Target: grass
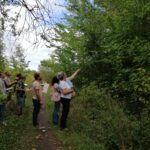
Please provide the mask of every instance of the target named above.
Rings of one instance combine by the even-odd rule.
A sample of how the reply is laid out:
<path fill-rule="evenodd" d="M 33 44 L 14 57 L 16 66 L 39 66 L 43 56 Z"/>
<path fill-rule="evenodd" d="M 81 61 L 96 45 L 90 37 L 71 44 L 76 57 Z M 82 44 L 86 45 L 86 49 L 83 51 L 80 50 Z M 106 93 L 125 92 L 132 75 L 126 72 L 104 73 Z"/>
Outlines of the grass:
<path fill-rule="evenodd" d="M 30 150 L 35 147 L 36 147 L 36 136 L 38 133 L 38 131 L 32 127 L 32 108 L 31 95 L 28 95 L 26 102 L 26 106 L 24 109 L 23 115 L 19 117 L 15 114 L 15 100 L 12 104 L 7 111 L 6 119 L 7 125 L 8 126 L 4 126 L 0 125 L 0 149 L 3 150 L 10 150 L 8 149 L 15 150 Z"/>
<path fill-rule="evenodd" d="M 38 135 L 38 131 L 32 127 L 32 105 L 31 94 L 28 94 L 26 102 L 26 106 L 24 110 L 23 116 L 19 117 L 15 115 L 15 104 L 12 105 L 7 113 L 7 124 L 9 124 L 5 127 L 0 125 L 0 150 L 10 150 L 8 149 L 15 150 L 32 150 L 32 148 L 36 148 L 36 136 Z M 54 125 L 52 122 L 53 103 L 50 99 L 50 91 L 45 95 L 46 103 L 46 113 L 47 111 L 50 127 L 51 127 L 53 132 L 56 136 L 63 144 L 64 150 L 97 150 L 92 142 L 86 135 L 82 133 L 82 134 L 74 129 L 75 121 L 73 117 L 75 115 L 76 115 L 74 111 L 74 105 L 75 101 L 74 99 L 71 103 L 71 107 L 69 115 L 67 124 L 68 124 L 69 131 L 60 131 L 60 130 L 59 126 Z M 61 116 L 61 109 L 60 112 L 59 116 Z"/>
<path fill-rule="evenodd" d="M 74 102 L 75 104 L 74 100 L 72 101 L 71 102 L 71 106 L 70 111 L 67 122 L 69 130 L 70 131 L 61 131 L 59 127 L 59 126 L 54 125 L 52 122 L 52 114 L 54 105 L 52 101 L 50 100 L 50 96 L 48 95 L 45 96 L 46 102 L 46 111 L 48 115 L 50 125 L 54 133 L 56 134 L 57 138 L 61 140 L 65 148 L 63 149 L 68 150 L 97 150 L 97 148 L 98 144 L 95 148 L 95 144 L 88 138 L 86 134 L 82 134 L 75 130 L 73 126 L 75 125 L 72 125 L 76 123 L 74 119 L 73 118 L 74 115 L 77 115 L 73 112 Z M 61 116 L 61 111 L 60 109 L 59 116 Z M 103 148 L 98 149 L 101 150 L 103 150 Z"/>

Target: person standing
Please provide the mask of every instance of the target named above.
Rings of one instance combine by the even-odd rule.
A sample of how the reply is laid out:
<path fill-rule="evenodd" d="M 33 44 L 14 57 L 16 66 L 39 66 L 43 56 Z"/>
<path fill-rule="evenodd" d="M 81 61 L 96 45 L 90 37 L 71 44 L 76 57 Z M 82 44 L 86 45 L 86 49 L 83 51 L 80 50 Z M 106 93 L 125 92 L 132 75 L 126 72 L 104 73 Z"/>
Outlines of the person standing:
<path fill-rule="evenodd" d="M 6 91 L 6 87 L 4 81 L 4 76 L 5 78 L 4 73 L 0 72 L 0 122 L 5 125 L 6 125 L 5 119 L 6 105 L 7 96 Z"/>
<path fill-rule="evenodd" d="M 7 95 L 7 101 L 10 101 L 12 98 L 12 93 L 13 89 L 12 86 L 16 84 L 16 81 L 12 82 L 11 83 L 10 77 L 10 73 L 9 72 L 5 72 L 5 76 L 4 81 L 6 89 Z"/>
<path fill-rule="evenodd" d="M 80 69 L 79 69 L 73 73 L 72 76 L 71 76 L 67 78 L 67 77 L 66 73 L 62 72 L 58 73 L 58 78 L 60 81 L 59 86 L 61 90 L 61 100 L 60 100 L 62 104 L 63 108 L 62 109 L 62 113 L 60 123 L 60 129 L 62 130 L 66 128 L 66 124 L 67 118 L 69 112 L 71 97 L 72 99 L 72 94 L 74 93 L 74 89 L 72 88 L 71 84 L 69 84 L 71 81 L 72 80 L 75 78 L 80 71 Z"/>
<path fill-rule="evenodd" d="M 52 80 L 51 85 L 53 88 L 51 99 L 54 103 L 54 110 L 52 114 L 52 120 L 55 125 L 58 125 L 59 121 L 59 114 L 58 114 L 60 106 L 60 95 L 59 82 L 59 78 L 58 80 L 57 76 L 54 76 Z"/>
<path fill-rule="evenodd" d="M 16 87 L 16 93 L 17 107 L 17 114 L 18 116 L 22 115 L 23 109 L 25 102 L 26 95 L 25 91 L 25 87 L 24 82 L 25 77 L 20 74 L 17 74 L 16 77 L 17 82 Z"/>
<path fill-rule="evenodd" d="M 40 75 L 39 73 L 35 73 L 34 76 L 35 79 L 32 84 L 33 94 L 33 99 L 32 97 L 33 105 L 33 116 L 32 120 L 33 122 L 33 126 L 36 127 L 38 126 L 38 116 L 40 111 L 42 100 L 42 89 L 40 81 Z"/>

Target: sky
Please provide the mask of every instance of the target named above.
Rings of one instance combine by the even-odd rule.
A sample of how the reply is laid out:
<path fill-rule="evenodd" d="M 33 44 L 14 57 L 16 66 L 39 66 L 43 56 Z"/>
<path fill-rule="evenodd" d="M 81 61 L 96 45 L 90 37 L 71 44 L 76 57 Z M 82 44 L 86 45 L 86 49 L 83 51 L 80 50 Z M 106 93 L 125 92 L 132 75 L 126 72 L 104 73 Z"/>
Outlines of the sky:
<path fill-rule="evenodd" d="M 37 70 L 41 60 L 48 59 L 50 54 L 54 49 L 55 48 L 48 48 L 45 46 L 45 42 L 43 41 L 42 40 L 38 34 L 38 36 L 37 42 L 38 40 L 38 45 L 33 45 L 33 44 L 35 41 L 35 34 L 34 32 L 30 32 L 28 35 L 29 31 L 27 31 L 22 35 L 18 38 L 13 37 L 12 33 L 8 31 L 6 31 L 4 35 L 5 51 L 6 56 L 9 57 L 14 54 L 15 47 L 19 43 L 24 50 L 26 52 L 24 53 L 26 57 L 26 61 L 30 61 L 29 65 L 29 69 L 36 70 Z M 47 5 L 46 1 L 48 1 L 50 5 L 50 9 L 52 10 L 50 15 L 52 16 L 53 20 L 46 28 L 52 28 L 52 24 L 53 26 L 55 21 L 56 22 L 60 21 L 66 11 L 64 7 L 61 6 L 65 4 L 64 0 L 41 0 L 40 2 L 44 4 L 45 5 Z M 24 22 L 25 15 L 26 11 L 22 9 L 21 11 L 19 20 L 16 27 L 18 28 L 16 29 L 21 29 Z M 9 6 L 9 9 L 11 9 L 10 13 L 9 11 L 9 16 L 12 17 L 20 10 L 20 7 L 15 7 Z M 32 7 L 35 3 L 34 2 L 34 0 L 27 0 L 27 1 Z M 41 30 L 37 28 L 37 32 L 39 30 Z M 52 33 L 50 34 L 53 34 L 53 30 L 51 31 Z M 26 18 L 29 19 L 31 18 Z"/>

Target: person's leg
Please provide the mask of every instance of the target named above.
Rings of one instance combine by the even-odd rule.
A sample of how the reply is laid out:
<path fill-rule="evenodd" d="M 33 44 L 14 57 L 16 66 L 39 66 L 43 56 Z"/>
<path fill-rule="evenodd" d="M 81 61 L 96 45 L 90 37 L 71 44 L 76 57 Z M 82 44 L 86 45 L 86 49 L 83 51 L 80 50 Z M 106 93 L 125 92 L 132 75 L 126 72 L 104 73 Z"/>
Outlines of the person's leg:
<path fill-rule="evenodd" d="M 24 97 L 20 97 L 20 114 L 21 116 L 23 112 L 24 102 Z"/>
<path fill-rule="evenodd" d="M 55 102 L 54 105 L 53 117 L 52 115 L 53 119 L 53 123 L 57 125 L 59 121 L 59 115 L 58 115 L 60 104 L 59 102 Z"/>
<path fill-rule="evenodd" d="M 60 126 L 62 130 L 63 129 L 66 128 L 66 122 L 69 111 L 70 104 L 70 100 L 68 99 L 63 99 L 65 98 L 61 99 L 61 102 L 63 106 L 62 113 Z"/>
<path fill-rule="evenodd" d="M 39 104 L 38 100 L 33 99 L 33 126 L 37 126 L 38 124 L 37 120 L 39 111 Z"/>
<path fill-rule="evenodd" d="M 5 103 L 1 103 L 3 104 L 0 104 L 0 122 L 4 123 L 3 122 L 5 121 L 5 117 L 6 107 Z"/>
<path fill-rule="evenodd" d="M 22 107 L 25 107 L 25 96 L 23 96 L 22 101 Z"/>
<path fill-rule="evenodd" d="M 23 100 L 24 100 L 22 96 L 17 96 L 17 110 L 18 108 L 17 112 L 18 110 L 17 114 L 18 116 L 22 115 L 23 104 Z"/>

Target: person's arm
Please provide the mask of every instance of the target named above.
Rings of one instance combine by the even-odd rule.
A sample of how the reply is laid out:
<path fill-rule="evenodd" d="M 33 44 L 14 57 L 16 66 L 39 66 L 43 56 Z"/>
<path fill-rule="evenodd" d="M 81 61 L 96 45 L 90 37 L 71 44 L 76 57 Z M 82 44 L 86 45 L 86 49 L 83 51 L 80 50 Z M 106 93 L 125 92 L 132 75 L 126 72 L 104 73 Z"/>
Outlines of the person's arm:
<path fill-rule="evenodd" d="M 66 89 L 62 89 L 63 94 L 66 95 L 71 93 L 75 91 L 73 89 L 69 89 L 65 88 Z"/>
<path fill-rule="evenodd" d="M 11 86 L 10 87 L 17 83 L 16 81 L 12 82 L 7 86 Z"/>
<path fill-rule="evenodd" d="M 70 77 L 66 77 L 70 80 L 73 80 L 77 75 L 80 71 L 80 69 L 77 69 Z"/>
<path fill-rule="evenodd" d="M 18 91 L 25 91 L 27 90 L 20 88 L 15 89 Z"/>
<path fill-rule="evenodd" d="M 61 84 L 60 87 L 61 93 L 63 93 L 65 95 L 72 93 L 74 90 L 68 87 L 67 83 L 65 82 Z"/>

